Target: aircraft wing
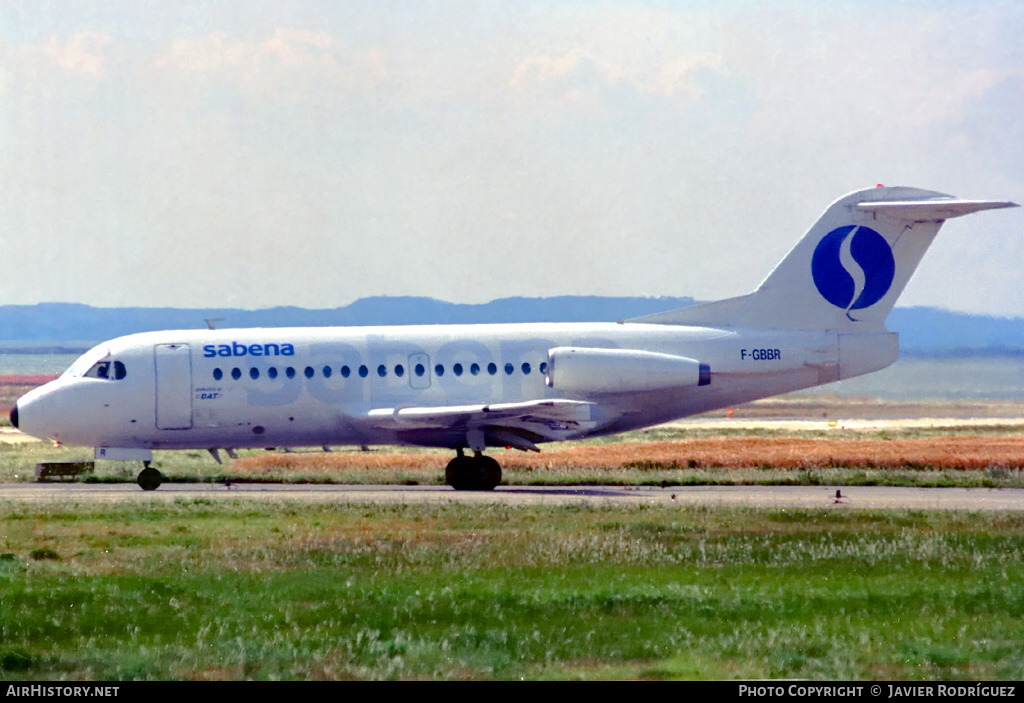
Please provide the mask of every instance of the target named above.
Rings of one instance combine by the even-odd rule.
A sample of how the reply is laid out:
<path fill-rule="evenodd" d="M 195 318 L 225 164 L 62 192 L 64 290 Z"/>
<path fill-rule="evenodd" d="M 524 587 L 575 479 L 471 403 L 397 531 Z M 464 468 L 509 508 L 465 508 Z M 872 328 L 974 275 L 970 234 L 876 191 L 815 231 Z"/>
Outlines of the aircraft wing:
<path fill-rule="evenodd" d="M 599 410 L 595 403 L 565 399 L 543 399 L 521 402 L 431 407 L 403 406 L 370 410 L 366 418 L 377 427 L 394 430 L 448 430 L 465 428 L 467 432 L 486 430 L 487 434 L 510 446 L 538 451 L 532 439 L 560 440 L 593 428 L 598 424 Z"/>

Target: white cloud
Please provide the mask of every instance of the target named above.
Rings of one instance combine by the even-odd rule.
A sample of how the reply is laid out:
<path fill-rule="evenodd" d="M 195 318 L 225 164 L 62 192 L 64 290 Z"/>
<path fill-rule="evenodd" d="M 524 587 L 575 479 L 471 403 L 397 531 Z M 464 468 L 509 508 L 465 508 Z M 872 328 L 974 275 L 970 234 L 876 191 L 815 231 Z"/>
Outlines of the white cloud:
<path fill-rule="evenodd" d="M 672 98 L 694 99 L 700 97 L 701 91 L 699 84 L 692 76 L 701 69 L 719 70 L 722 63 L 721 56 L 710 51 L 670 57 L 661 63 L 638 66 L 617 63 L 574 48 L 560 55 L 535 55 L 524 58 L 516 68 L 509 82 L 509 87 L 518 93 L 527 93 L 526 99 L 535 99 L 537 93 L 569 102 L 577 101 L 589 94 L 599 94 L 623 85 L 639 94 Z"/>
<path fill-rule="evenodd" d="M 98 78 L 103 75 L 106 65 L 106 49 L 112 39 L 104 34 L 92 32 L 75 34 L 65 39 L 55 35 L 50 36 L 47 40 L 39 44 L 11 45 L 0 44 L 0 63 L 9 74 L 36 76 L 45 73 L 52 72 L 81 77 Z"/>
<path fill-rule="evenodd" d="M 184 38 L 173 41 L 167 51 L 155 59 L 153 66 L 161 72 L 176 73 L 180 79 L 190 77 L 225 82 L 246 96 L 261 98 L 271 102 L 282 101 L 320 103 L 343 94 L 367 94 L 387 80 L 380 51 L 362 51 L 344 47 L 336 38 L 326 33 L 282 27 L 265 41 L 232 41 L 226 32 L 216 32 L 197 39 Z"/>

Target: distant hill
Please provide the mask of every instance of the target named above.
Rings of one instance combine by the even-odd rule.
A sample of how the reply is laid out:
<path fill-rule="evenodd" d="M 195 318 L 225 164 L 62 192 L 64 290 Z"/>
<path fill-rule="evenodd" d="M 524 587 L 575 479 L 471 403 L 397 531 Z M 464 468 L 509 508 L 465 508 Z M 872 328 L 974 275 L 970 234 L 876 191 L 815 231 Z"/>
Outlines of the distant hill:
<path fill-rule="evenodd" d="M 295 307 L 281 307 L 259 310 L 223 308 L 193 309 L 167 308 L 98 308 L 80 304 L 58 303 L 0 306 L 0 342 L 65 342 L 69 340 L 99 341 L 131 333 L 169 329 L 205 329 L 205 319 L 218 319 L 218 328 L 282 327 L 287 326 L 342 326 L 510 322 L 609 321 L 692 305 L 693 298 L 611 298 L 579 296 L 546 298 L 505 298 L 482 304 L 456 304 L 423 297 L 374 297 L 360 299 L 347 306 L 333 309 L 307 309 Z"/>
<path fill-rule="evenodd" d="M 470 323 L 614 321 L 694 305 L 693 298 L 651 298 L 627 297 L 563 296 L 546 298 L 505 298 L 482 304 L 456 304 L 423 297 L 374 297 L 361 299 L 341 308 L 315 310 L 293 307 L 248 310 L 225 308 L 197 309 L 165 308 L 98 308 L 79 304 L 57 303 L 0 306 L 0 344 L 5 348 L 79 347 L 126 334 L 166 329 L 202 329 L 206 319 L 220 318 L 217 327 L 337 326 Z M 924 355 L 1008 354 L 1024 356 L 1024 319 L 1011 319 L 953 313 L 931 308 L 895 308 L 888 321 L 889 328 L 899 332 L 905 353 Z"/>
<path fill-rule="evenodd" d="M 901 347 L 905 353 L 926 356 L 958 356 L 969 354 L 1011 355 L 1024 357 L 1024 318 L 1007 318 L 956 313 L 927 307 L 894 308 L 885 324 L 889 329 L 899 332 Z"/>

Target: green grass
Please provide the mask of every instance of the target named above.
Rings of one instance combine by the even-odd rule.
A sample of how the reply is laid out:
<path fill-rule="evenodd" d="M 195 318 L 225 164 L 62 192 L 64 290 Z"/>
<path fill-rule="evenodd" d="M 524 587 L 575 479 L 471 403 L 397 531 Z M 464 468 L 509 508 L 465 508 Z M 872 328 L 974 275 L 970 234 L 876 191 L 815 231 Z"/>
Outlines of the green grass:
<path fill-rule="evenodd" d="M 0 503 L 4 528 L 0 546 L 0 679 L 84 678 L 88 679 L 545 678 L 775 678 L 884 679 L 1024 677 L 1024 515 L 602 507 L 408 506 L 273 504 L 195 499 L 134 505 Z"/>

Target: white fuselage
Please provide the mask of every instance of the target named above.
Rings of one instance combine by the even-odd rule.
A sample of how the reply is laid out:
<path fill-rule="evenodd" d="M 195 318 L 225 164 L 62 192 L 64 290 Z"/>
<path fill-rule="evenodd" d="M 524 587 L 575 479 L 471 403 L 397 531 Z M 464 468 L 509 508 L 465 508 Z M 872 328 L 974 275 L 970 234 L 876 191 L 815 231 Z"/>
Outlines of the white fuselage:
<path fill-rule="evenodd" d="M 401 422 L 401 410 L 415 408 L 419 413 L 557 398 L 585 402 L 591 410 L 586 423 L 562 422 L 525 413 L 499 427 L 478 421 L 489 446 L 506 446 L 507 429 L 538 443 L 628 430 L 869 372 L 889 365 L 898 356 L 896 335 L 882 330 L 864 333 L 695 327 L 637 323 L 527 324 L 336 328 L 304 328 L 168 331 L 130 335 L 101 344 L 82 357 L 63 376 L 19 399 L 17 425 L 27 433 L 72 445 L 143 449 L 222 448 L 397 444 L 459 448 L 467 446 L 465 426 Z M 640 390 L 626 384 L 620 388 L 596 378 L 591 391 L 586 387 L 560 388 L 558 373 L 551 374 L 551 350 L 568 347 L 592 350 L 634 350 L 695 360 L 711 373 L 698 384 L 650 381 Z"/>

